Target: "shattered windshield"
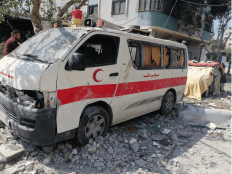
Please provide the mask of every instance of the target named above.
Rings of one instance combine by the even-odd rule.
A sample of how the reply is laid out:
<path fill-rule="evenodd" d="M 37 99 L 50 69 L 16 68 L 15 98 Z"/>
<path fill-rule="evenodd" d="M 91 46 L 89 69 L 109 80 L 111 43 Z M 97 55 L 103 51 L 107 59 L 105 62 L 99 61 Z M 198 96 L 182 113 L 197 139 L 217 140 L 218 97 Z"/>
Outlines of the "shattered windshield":
<path fill-rule="evenodd" d="M 17 56 L 17 57 L 21 58 L 26 57 L 36 59 L 41 61 L 44 62 L 54 63 L 57 58 L 63 53 L 67 50 L 70 49 L 73 42 L 78 40 L 85 32 L 83 30 L 72 28 L 56 28 L 58 29 L 46 30 L 41 32 L 36 35 L 25 42 L 19 47 L 14 51 Z"/>

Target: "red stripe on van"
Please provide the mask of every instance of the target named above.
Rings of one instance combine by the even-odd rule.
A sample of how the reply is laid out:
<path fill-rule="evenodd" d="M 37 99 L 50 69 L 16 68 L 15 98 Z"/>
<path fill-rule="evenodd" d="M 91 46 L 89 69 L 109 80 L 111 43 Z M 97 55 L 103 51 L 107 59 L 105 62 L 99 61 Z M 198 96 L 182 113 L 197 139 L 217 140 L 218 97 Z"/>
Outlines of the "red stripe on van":
<path fill-rule="evenodd" d="M 137 93 L 144 92 L 161 89 L 165 88 L 178 86 L 185 85 L 187 80 L 187 76 L 185 77 L 180 77 L 174 78 L 162 79 L 147 81 L 131 82 L 127 83 L 123 83 L 119 84 L 116 96 L 119 96 L 133 94 Z"/>
<path fill-rule="evenodd" d="M 88 99 L 103 98 L 108 98 L 113 97 L 114 94 L 116 89 L 117 84 L 107 84 L 105 85 L 101 85 L 83 86 L 66 89 L 60 90 L 57 91 L 57 96 L 60 101 L 61 101 L 61 105 L 63 105 L 79 101 Z M 178 77 L 176 78 L 161 79 L 157 80 L 143 81 L 136 82 L 122 83 L 118 85 L 118 88 L 115 96 L 120 96 L 138 93 L 144 92 L 161 89 L 170 87 L 174 87 L 178 86 L 185 85 L 187 80 L 187 77 Z"/>
<path fill-rule="evenodd" d="M 61 101 L 61 105 L 63 105 L 79 101 L 88 99 L 101 98 L 108 98 L 113 97 L 114 94 L 116 89 L 117 84 L 108 84 L 104 85 L 83 86 L 66 89 L 60 90 L 57 91 L 57 96 L 60 101 Z"/>

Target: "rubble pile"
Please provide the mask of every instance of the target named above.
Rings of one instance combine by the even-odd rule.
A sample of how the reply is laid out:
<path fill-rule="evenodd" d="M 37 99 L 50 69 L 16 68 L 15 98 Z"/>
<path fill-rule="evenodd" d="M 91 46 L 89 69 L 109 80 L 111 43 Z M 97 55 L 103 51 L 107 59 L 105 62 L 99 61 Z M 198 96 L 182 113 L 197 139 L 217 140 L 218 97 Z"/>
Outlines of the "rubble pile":
<path fill-rule="evenodd" d="M 148 174 L 163 173 L 167 172 L 172 173 L 200 173 L 200 171 L 213 170 L 214 163 L 209 161 L 213 159 L 211 156 L 222 156 L 224 152 L 207 146 L 210 152 L 205 152 L 199 145 L 201 138 L 206 137 L 214 141 L 222 141 L 226 143 L 229 152 L 231 144 L 226 142 L 231 139 L 231 133 L 230 129 L 217 129 L 212 122 L 206 126 L 194 126 L 187 124 L 178 118 L 178 113 L 179 105 L 176 105 L 170 115 L 162 116 L 156 112 L 145 115 L 112 127 L 110 129 L 105 137 L 97 137 L 94 139 L 90 139 L 88 145 L 81 147 L 77 146 L 72 140 L 59 143 L 53 146 L 41 147 L 33 145 L 23 141 L 13 134 L 15 133 L 4 126 L 0 129 L 0 173 L 5 174 L 54 174 L 69 173 L 73 174 L 86 173 L 113 173 L 117 174 L 122 173 L 128 174 L 133 173 Z M 9 146 L 14 149 L 19 149 L 10 153 L 11 157 L 8 161 L 4 155 L 9 153 L 1 153 L 1 148 Z M 195 157 L 201 156 L 194 162 L 197 164 L 185 164 L 185 160 Z M 207 157 L 212 159 L 207 161 Z"/>
<path fill-rule="evenodd" d="M 232 128 L 220 129 L 217 127 L 217 123 L 211 122 L 204 126 L 200 125 L 190 125 L 178 117 L 178 113 L 182 110 L 188 108 L 186 103 L 207 108 L 223 109 L 224 106 L 227 110 L 232 108 L 232 92 L 228 91 L 217 97 L 210 97 L 201 101 L 194 100 L 185 98 L 183 101 L 176 105 L 170 115 L 162 116 L 156 112 L 145 115 L 112 127 L 110 129 L 105 137 L 97 137 L 94 139 L 90 139 L 88 144 L 84 147 L 80 147 L 75 144 L 73 140 L 62 142 L 52 146 L 41 147 L 33 145 L 23 141 L 14 134 L 14 132 L 0 123 L 0 174 L 91 174 L 101 173 L 108 174 L 117 174 L 121 173 L 126 174 L 146 174 L 169 173 L 181 174 L 192 173 L 231 173 L 232 139 Z"/>
<path fill-rule="evenodd" d="M 209 97 L 205 98 L 203 97 L 201 101 L 199 100 L 189 98 L 185 97 L 183 100 L 184 103 L 187 103 L 192 104 L 196 106 L 200 106 L 205 108 L 216 109 L 224 109 L 231 110 L 231 92 L 229 91 L 224 91 L 226 92 L 222 92 L 220 96 L 214 96 L 210 95 Z"/>

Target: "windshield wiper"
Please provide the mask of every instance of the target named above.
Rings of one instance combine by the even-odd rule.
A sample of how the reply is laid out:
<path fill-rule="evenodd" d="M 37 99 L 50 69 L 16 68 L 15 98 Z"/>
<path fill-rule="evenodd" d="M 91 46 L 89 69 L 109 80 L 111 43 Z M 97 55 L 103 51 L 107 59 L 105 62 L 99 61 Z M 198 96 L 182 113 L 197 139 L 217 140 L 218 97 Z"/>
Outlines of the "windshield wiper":
<path fill-rule="evenodd" d="M 37 55 L 27 54 L 23 54 L 23 56 L 25 56 L 37 59 L 39 57 Z"/>

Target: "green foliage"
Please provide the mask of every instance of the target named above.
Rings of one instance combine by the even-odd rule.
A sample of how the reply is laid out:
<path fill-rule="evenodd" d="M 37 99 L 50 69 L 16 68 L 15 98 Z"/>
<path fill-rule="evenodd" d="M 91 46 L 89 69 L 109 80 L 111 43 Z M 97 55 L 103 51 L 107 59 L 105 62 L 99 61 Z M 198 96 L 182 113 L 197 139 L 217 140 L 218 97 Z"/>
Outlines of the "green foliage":
<path fill-rule="evenodd" d="M 68 10 L 54 4 L 54 0 L 2 0 L 2 2 L 0 8 L 0 23 L 4 21 L 5 20 L 5 16 L 10 16 L 14 17 L 16 14 L 16 12 L 19 12 L 21 14 L 29 15 L 29 10 L 32 5 L 34 5 L 35 1 L 40 1 L 41 3 L 39 9 L 41 13 L 40 14 L 42 18 L 43 19 L 48 21 L 53 24 L 53 23 L 58 22 L 62 19 L 64 20 L 69 19 L 70 19 L 70 15 L 67 14 L 67 10 Z M 65 3 L 68 3 L 72 1 L 75 3 L 77 3 L 81 1 L 79 0 L 70 0 Z M 58 17 L 57 13 L 58 14 L 62 12 L 66 13 L 62 16 Z"/>
<path fill-rule="evenodd" d="M 202 23 L 201 19 L 203 8 L 206 6 L 192 4 L 185 2 L 182 1 L 181 4 L 181 15 L 180 13 L 181 20 L 182 20 L 185 27 L 189 26 L 193 26 L 191 28 L 191 30 L 196 30 L 202 27 L 201 25 Z M 206 14 L 209 19 L 218 19 L 222 17 L 225 13 L 229 13 L 231 9 L 230 7 L 226 6 L 211 6 L 210 9 L 210 11 Z M 229 4 L 230 1 L 228 0 L 207 0 L 207 4 L 213 5 L 224 4 Z M 204 1 L 206 0 L 191 0 L 191 2 L 192 2 L 200 4 L 205 4 Z M 205 24 L 207 24 L 207 23 L 205 20 Z"/>
<path fill-rule="evenodd" d="M 4 53 L 5 49 L 5 41 L 2 41 L 0 44 L 0 59 L 1 59 Z"/>

